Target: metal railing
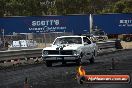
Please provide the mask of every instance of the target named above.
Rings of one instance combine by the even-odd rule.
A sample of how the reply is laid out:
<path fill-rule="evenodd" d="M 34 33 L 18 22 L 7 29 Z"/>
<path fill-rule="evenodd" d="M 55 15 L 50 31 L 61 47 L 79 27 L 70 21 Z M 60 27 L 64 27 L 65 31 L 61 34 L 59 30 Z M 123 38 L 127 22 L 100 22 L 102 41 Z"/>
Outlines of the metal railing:
<path fill-rule="evenodd" d="M 18 50 L 14 50 L 0 51 L 0 63 L 12 62 L 13 63 L 16 61 L 26 60 L 25 61 L 32 59 L 32 60 L 35 59 L 35 60 L 39 58 L 43 59 L 41 58 L 42 54 L 42 48 L 37 48 L 35 49 L 28 49 Z M 99 48 L 106 50 L 104 49 L 115 48 L 115 41 L 110 41 L 108 42 L 99 42 L 96 44 L 100 47 Z M 101 53 L 103 53 L 102 51 Z"/>
<path fill-rule="evenodd" d="M 0 51 L 0 61 L 4 61 L 14 59 L 28 58 L 33 57 L 41 57 L 42 53 L 41 54 L 42 49 L 26 49 L 24 50 L 18 50 L 4 51 Z"/>

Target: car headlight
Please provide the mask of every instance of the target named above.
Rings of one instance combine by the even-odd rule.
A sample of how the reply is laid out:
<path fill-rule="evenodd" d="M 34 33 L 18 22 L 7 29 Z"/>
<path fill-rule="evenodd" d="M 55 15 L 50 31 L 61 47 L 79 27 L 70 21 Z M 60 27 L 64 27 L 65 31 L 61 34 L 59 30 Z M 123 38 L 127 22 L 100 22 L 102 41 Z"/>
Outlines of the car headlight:
<path fill-rule="evenodd" d="M 73 55 L 78 55 L 78 52 L 75 50 L 73 50 Z"/>
<path fill-rule="evenodd" d="M 48 51 L 44 51 L 43 53 L 44 55 L 48 55 Z"/>

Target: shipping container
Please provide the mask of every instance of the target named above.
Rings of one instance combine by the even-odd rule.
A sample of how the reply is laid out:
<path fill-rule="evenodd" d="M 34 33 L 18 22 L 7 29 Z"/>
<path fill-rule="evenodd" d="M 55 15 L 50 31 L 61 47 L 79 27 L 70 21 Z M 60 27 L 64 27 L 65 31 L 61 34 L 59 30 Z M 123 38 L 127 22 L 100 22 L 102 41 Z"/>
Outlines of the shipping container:
<path fill-rule="evenodd" d="M 4 29 L 5 34 L 22 33 L 37 33 L 58 32 L 72 32 L 74 34 L 83 34 L 87 32 L 88 32 L 89 26 L 89 15 L 68 15 L 66 16 L 38 16 L 22 17 L 8 17 L 0 18 L 0 28 L 3 29 Z"/>
<path fill-rule="evenodd" d="M 93 15 L 93 24 L 95 28 L 96 26 L 100 29 L 104 30 L 107 34 L 132 34 L 132 13 L 128 13 L 130 14 L 101 14 Z"/>
<path fill-rule="evenodd" d="M 89 28 L 90 24 L 89 21 L 89 15 L 66 15 L 64 16 L 38 16 L 20 17 L 8 17 L 0 18 L 0 29 L 4 29 L 5 34 L 22 33 L 37 33 L 60 32 L 70 32 L 74 34 L 85 34 L 90 31 Z M 132 13 L 128 13 L 130 14 L 97 14 L 93 15 L 93 26 L 96 27 L 96 26 L 100 29 L 104 30 L 107 34 L 131 34 L 132 32 Z"/>

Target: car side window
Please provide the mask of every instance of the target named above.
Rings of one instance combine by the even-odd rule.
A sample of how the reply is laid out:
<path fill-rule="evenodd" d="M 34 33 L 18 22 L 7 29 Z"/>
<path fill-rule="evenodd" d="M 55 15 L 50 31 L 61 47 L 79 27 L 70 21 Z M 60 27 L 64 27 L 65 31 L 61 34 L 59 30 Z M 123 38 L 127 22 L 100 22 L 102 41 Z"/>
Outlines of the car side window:
<path fill-rule="evenodd" d="M 91 42 L 87 37 L 83 37 L 84 44 L 85 43 L 91 44 Z"/>

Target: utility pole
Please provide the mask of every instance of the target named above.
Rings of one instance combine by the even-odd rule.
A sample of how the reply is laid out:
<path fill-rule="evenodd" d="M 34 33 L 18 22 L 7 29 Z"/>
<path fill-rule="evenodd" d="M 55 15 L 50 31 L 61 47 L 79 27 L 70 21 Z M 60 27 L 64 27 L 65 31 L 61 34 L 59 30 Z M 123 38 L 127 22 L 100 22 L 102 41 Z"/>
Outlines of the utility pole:
<path fill-rule="evenodd" d="M 90 34 L 93 30 L 93 18 L 92 14 L 90 14 L 89 19 L 90 23 L 89 21 L 90 25 Z"/>
<path fill-rule="evenodd" d="M 2 29 L 2 33 L 3 41 L 3 47 L 5 47 L 5 37 L 4 39 L 5 34 L 4 29 Z"/>
<path fill-rule="evenodd" d="M 45 45 L 46 48 L 46 42 L 47 44 L 46 39 L 46 33 L 44 33 L 44 37 Z"/>

